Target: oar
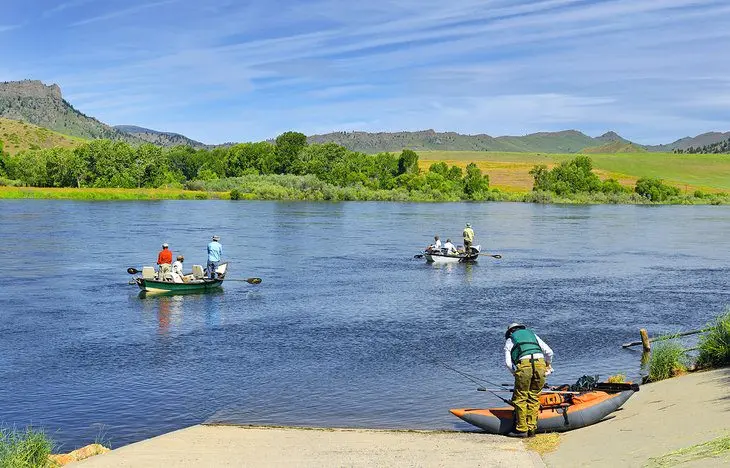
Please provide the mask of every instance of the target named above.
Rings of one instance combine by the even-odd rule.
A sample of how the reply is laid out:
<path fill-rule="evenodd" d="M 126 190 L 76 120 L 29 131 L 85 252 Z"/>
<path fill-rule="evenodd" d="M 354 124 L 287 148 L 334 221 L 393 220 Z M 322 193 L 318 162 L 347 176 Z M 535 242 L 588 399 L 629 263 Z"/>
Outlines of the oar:
<path fill-rule="evenodd" d="M 502 257 L 501 255 L 497 254 L 490 254 L 484 253 L 480 253 L 477 255 L 484 256 L 488 256 L 492 257 L 496 259 L 501 259 Z"/>
<path fill-rule="evenodd" d="M 235 278 L 227 279 L 224 281 L 235 281 L 246 282 L 250 284 L 259 284 L 263 281 L 262 280 L 261 278 L 254 277 L 252 278 L 244 278 L 246 279 L 240 278 Z"/>
<path fill-rule="evenodd" d="M 234 278 L 226 280 L 228 281 L 237 281 L 246 282 L 250 284 L 260 284 L 262 281 L 262 279 L 257 277 L 240 279 Z M 130 267 L 126 270 L 130 274 L 137 274 L 142 272 L 136 268 Z"/>
<path fill-rule="evenodd" d="M 422 254 L 415 254 L 413 258 L 419 259 L 424 257 L 424 255 Z"/>

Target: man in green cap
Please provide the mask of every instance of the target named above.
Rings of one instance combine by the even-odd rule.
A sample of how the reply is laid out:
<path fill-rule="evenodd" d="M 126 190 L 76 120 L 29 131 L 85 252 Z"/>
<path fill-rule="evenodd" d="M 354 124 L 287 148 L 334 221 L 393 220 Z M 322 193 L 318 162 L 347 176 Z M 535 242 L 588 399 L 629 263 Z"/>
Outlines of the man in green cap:
<path fill-rule="evenodd" d="M 521 323 L 513 323 L 508 326 L 505 335 L 506 342 L 504 349 L 506 366 L 514 376 L 513 402 L 515 415 L 515 429 L 507 435 L 513 437 L 532 437 L 536 433 L 540 403 L 539 396 L 545 383 L 546 375 L 552 372 L 551 364 L 554 351 L 531 330 Z"/>
<path fill-rule="evenodd" d="M 467 255 L 470 253 L 471 246 L 473 242 L 474 238 L 474 232 L 472 228 L 470 223 L 466 223 L 465 228 L 463 231 L 463 238 L 464 250 Z"/>

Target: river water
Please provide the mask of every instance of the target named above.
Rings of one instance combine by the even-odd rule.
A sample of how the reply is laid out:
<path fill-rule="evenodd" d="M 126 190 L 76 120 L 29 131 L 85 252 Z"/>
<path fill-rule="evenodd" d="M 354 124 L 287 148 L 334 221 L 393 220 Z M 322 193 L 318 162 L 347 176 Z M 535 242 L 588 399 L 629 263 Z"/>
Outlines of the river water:
<path fill-rule="evenodd" d="M 471 429 L 448 412 L 448 408 L 496 405 L 495 397 L 475 390 L 477 385 L 443 365 L 498 383 L 511 382 L 502 357 L 504 327 L 511 321 L 524 321 L 554 348 L 556 371 L 550 383 L 574 382 L 581 375 L 624 373 L 635 380 L 640 374 L 640 352 L 620 348 L 622 343 L 638 339 L 638 328 L 647 327 L 651 334 L 699 328 L 730 304 L 730 206 L 546 206 L 514 203 L 456 204 L 231 202 L 225 201 L 86 202 L 82 201 L 0 201 L 0 417 L 5 426 L 40 425 L 66 449 L 101 439 L 116 447 L 200 422 L 341 427 Z M 145 298 L 128 281 L 127 268 L 154 264 L 161 242 L 169 242 L 174 254 L 185 254 L 187 268 L 205 262 L 205 246 L 212 234 L 220 234 L 231 278 L 262 277 L 261 285 L 229 281 L 219 293 Z M 466 221 L 471 222 L 483 251 L 503 255 L 501 261 L 484 256 L 474 265 L 433 266 L 413 257 L 437 234 L 457 240 Z"/>

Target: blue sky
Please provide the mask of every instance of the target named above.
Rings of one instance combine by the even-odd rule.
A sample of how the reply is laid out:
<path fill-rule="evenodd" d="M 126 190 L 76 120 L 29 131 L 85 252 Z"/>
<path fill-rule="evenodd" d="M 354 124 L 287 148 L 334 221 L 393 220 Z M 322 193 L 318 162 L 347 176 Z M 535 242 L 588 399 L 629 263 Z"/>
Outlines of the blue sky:
<path fill-rule="evenodd" d="M 79 0 L 37 1 L 4 1 L 0 7 L 0 81 L 31 78 L 61 85 L 65 98 L 79 110 L 110 124 L 130 124 L 179 133 L 204 142 L 258 141 L 292 129 L 308 134 L 343 130 L 392 131 L 428 129 L 497 135 L 576 129 L 595 136 L 611 129 L 642 144 L 662 143 L 712 130 L 730 131 L 730 3 L 726 0 L 396 0 L 343 1 L 333 0 L 203 0 Z"/>

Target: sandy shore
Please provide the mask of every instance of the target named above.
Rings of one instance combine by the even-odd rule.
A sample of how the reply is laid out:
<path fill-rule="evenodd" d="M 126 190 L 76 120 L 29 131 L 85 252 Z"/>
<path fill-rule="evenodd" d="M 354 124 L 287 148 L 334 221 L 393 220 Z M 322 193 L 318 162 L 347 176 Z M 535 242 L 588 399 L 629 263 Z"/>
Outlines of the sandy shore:
<path fill-rule="evenodd" d="M 433 431 L 387 431 L 381 430 L 280 428 L 197 425 L 137 443 L 73 464 L 86 467 L 131 467 L 248 466 L 326 467 L 335 466 L 362 467 L 535 467 L 546 466 L 537 454 L 528 451 L 522 441 L 488 434 Z M 562 434 L 556 451 L 545 456 L 545 463 L 551 467 L 642 467 L 653 458 L 727 434 L 730 429 L 730 368 L 698 373 L 644 386 L 613 417 L 593 426 Z M 717 459 L 698 463 L 712 466 Z"/>
<path fill-rule="evenodd" d="M 727 434 L 730 429 L 730 369 L 726 368 L 712 371 L 695 373 L 643 386 L 620 410 L 614 413 L 615 417 L 579 430 L 562 434 L 559 448 L 544 458 L 548 467 L 636 467 L 643 466 L 653 458 Z M 698 466 L 717 466 L 714 461 L 699 462 Z"/>
<path fill-rule="evenodd" d="M 269 467 L 273 466 L 302 467 L 541 467 L 545 465 L 536 453 L 528 452 L 521 441 L 499 436 L 474 433 L 411 431 L 276 428 L 198 425 L 126 446 L 70 465 L 82 467 L 217 467 L 224 466 Z"/>

